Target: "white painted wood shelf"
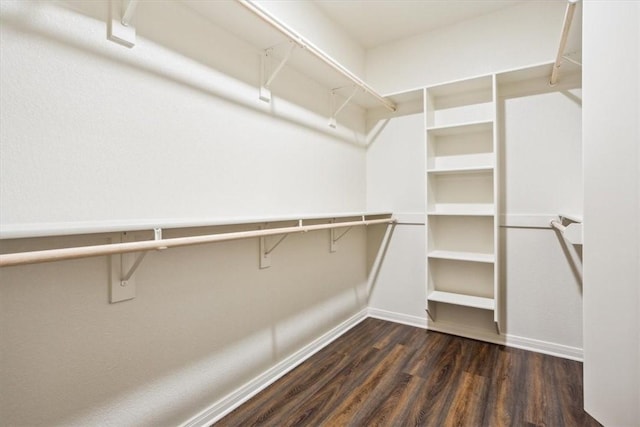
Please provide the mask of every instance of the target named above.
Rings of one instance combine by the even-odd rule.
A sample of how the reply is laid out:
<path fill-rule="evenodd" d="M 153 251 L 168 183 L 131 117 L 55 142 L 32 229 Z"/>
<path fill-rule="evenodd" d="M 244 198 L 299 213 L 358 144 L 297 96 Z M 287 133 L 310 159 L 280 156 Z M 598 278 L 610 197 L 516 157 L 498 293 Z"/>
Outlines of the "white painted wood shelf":
<path fill-rule="evenodd" d="M 495 206 L 492 204 L 461 204 L 437 204 L 427 211 L 427 215 L 444 215 L 467 216 L 494 216 L 495 210 Z"/>
<path fill-rule="evenodd" d="M 432 174 L 438 174 L 442 175 L 447 174 L 454 174 L 477 173 L 482 172 L 493 171 L 494 168 L 492 164 L 487 164 L 485 165 L 472 166 L 454 167 L 449 167 L 429 169 L 428 168 L 427 173 Z"/>
<path fill-rule="evenodd" d="M 429 301 L 456 305 L 487 310 L 495 310 L 495 300 L 491 298 L 481 297 L 441 291 L 432 291 L 428 296 Z"/>
<path fill-rule="evenodd" d="M 491 264 L 495 262 L 495 255 L 493 254 L 474 252 L 453 251 L 447 250 L 431 250 L 427 255 L 429 258 L 454 260 L 475 262 L 486 263 L 491 263 Z"/>
<path fill-rule="evenodd" d="M 433 136 L 450 136 L 471 133 L 476 133 L 484 131 L 491 131 L 493 126 L 493 120 L 482 120 L 478 121 L 472 121 L 427 127 L 427 132 Z"/>
<path fill-rule="evenodd" d="M 425 89 L 426 176 L 427 200 L 426 212 L 427 246 L 427 312 L 431 322 L 437 323 L 436 311 L 439 303 L 492 311 L 496 330 L 499 331 L 498 242 L 498 176 L 496 116 L 497 110 L 495 76 L 490 75 Z"/>

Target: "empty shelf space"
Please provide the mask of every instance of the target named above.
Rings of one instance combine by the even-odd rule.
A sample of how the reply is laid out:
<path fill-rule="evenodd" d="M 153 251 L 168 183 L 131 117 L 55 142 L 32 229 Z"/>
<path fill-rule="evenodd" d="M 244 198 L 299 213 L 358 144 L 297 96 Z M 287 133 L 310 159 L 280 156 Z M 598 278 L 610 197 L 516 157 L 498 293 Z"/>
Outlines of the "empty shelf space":
<path fill-rule="evenodd" d="M 433 291 L 427 297 L 429 301 L 445 303 L 488 310 L 495 310 L 495 300 L 491 298 L 473 296 L 441 291 Z"/>
<path fill-rule="evenodd" d="M 426 94 L 427 110 L 427 127 L 432 128 L 447 127 L 452 124 L 478 122 L 492 120 L 495 114 L 493 100 L 493 87 L 491 75 L 478 78 L 427 88 Z"/>
<path fill-rule="evenodd" d="M 495 224 L 494 217 L 490 216 L 448 216 L 435 216 L 427 218 L 428 233 L 428 252 L 445 251 L 443 252 L 494 254 L 494 238 Z"/>
<path fill-rule="evenodd" d="M 495 263 L 495 255 L 490 253 L 468 252 L 457 251 L 441 250 L 433 250 L 428 253 L 429 258 L 443 259 L 463 261 L 477 262 L 486 263 Z"/>

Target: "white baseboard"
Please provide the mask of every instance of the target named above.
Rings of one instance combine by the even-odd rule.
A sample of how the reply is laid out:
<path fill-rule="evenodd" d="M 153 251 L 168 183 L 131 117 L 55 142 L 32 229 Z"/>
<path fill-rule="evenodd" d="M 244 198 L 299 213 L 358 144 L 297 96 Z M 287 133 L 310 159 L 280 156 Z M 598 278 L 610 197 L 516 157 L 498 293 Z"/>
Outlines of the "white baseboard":
<path fill-rule="evenodd" d="M 507 334 L 497 334 L 493 332 L 480 329 L 464 327 L 455 324 L 443 322 L 430 322 L 428 329 L 435 331 L 493 343 L 506 346 L 573 360 L 583 362 L 583 350 L 580 348 L 567 346 L 560 344 Z"/>
<path fill-rule="evenodd" d="M 346 332 L 367 318 L 367 309 L 364 309 L 323 335 L 250 381 L 216 402 L 209 407 L 181 425 L 181 427 L 195 427 L 208 426 L 219 420 L 289 372 Z"/>
<path fill-rule="evenodd" d="M 369 317 L 393 322 L 421 328 L 426 330 L 427 326 L 426 318 L 394 312 L 369 307 L 367 312 Z"/>
<path fill-rule="evenodd" d="M 507 334 L 498 335 L 493 332 L 475 328 L 462 327 L 456 324 L 443 322 L 430 322 L 428 326 L 426 318 L 398 313 L 369 307 L 368 312 L 369 317 L 403 324 L 469 338 L 545 354 L 582 362 L 583 360 L 583 349 L 534 339 Z"/>

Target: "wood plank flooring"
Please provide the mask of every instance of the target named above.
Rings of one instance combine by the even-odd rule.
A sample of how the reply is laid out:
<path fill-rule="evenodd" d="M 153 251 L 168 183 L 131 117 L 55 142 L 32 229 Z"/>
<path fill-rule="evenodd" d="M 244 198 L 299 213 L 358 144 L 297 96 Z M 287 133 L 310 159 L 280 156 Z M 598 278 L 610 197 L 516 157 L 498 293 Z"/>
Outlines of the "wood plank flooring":
<path fill-rule="evenodd" d="M 583 409 L 582 363 L 448 335 L 394 323 L 368 318 L 275 383 L 215 424 L 217 426 L 530 426 L 600 426 Z"/>

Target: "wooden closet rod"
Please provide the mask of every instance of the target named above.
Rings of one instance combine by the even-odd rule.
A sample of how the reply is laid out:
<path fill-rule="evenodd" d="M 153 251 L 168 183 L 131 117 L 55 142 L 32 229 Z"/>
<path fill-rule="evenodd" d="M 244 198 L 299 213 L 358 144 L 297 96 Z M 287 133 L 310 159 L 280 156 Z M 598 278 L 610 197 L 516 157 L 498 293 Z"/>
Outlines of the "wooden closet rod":
<path fill-rule="evenodd" d="M 301 219 L 298 226 L 269 229 L 234 232 L 196 236 L 110 244 L 56 249 L 16 253 L 0 255 L 0 267 L 4 267 L 90 257 L 135 252 L 155 250 L 162 250 L 167 248 L 243 239 L 330 229 L 379 224 L 392 224 L 396 222 L 395 218 L 374 219 L 368 220 L 355 221 L 308 225 L 302 225 Z"/>
<path fill-rule="evenodd" d="M 559 69 L 562 63 L 563 56 L 567 41 L 576 6 L 579 0 L 569 0 L 566 8 L 563 27 L 562 29 L 560 41 L 555 62 L 553 66 L 552 73 L 550 79 L 550 85 L 552 86 L 557 85 Z"/>
<path fill-rule="evenodd" d="M 249 0 L 236 0 L 243 6 L 294 42 L 302 48 L 306 50 L 352 82 L 354 84 L 377 99 L 384 107 L 393 112 L 397 110 L 396 105 L 376 92 L 375 90 L 344 67 L 318 48 L 311 44 L 296 32 Z"/>

